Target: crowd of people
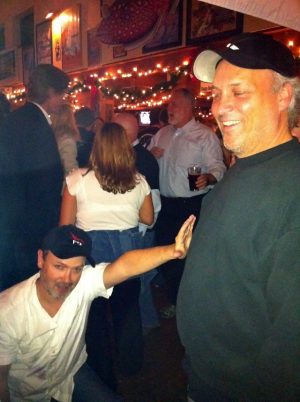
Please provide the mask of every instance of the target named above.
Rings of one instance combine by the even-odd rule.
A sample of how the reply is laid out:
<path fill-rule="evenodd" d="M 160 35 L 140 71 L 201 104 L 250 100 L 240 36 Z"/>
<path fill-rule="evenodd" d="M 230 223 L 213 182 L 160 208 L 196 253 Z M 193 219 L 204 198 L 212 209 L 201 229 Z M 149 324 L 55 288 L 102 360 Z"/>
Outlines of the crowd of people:
<path fill-rule="evenodd" d="M 189 402 L 296 402 L 300 400 L 299 360 L 300 340 L 300 298 L 299 294 L 300 212 L 298 208 L 298 170 L 300 166 L 300 146 L 297 140 L 300 110 L 300 84 L 296 63 L 290 50 L 269 35 L 247 32 L 231 40 L 223 49 L 202 51 L 194 62 L 194 74 L 199 80 L 213 83 L 212 113 L 218 126 L 216 132 L 194 118 L 194 95 L 186 88 L 177 87 L 173 90 L 166 109 L 156 116 L 151 133 L 139 132 L 139 124 L 134 114 L 127 112 L 114 114 L 112 121 L 103 122 L 88 106 L 75 111 L 64 99 L 70 78 L 63 71 L 51 65 L 37 65 L 28 83 L 26 104 L 12 112 L 5 96 L 0 98 L 0 225 L 0 402 L 7 402 L 111 402 L 124 400 L 117 392 L 115 366 L 122 375 L 129 376 L 138 373 L 143 366 L 143 335 L 160 325 L 160 318 L 176 317 L 179 336 L 185 351 L 184 367 L 188 378 L 187 398 Z M 158 313 L 151 292 L 151 281 L 158 271 L 169 303 Z M 192 166 L 200 167 L 194 186 L 190 186 L 187 170 Z M 110 322 L 113 329 L 113 349 L 110 337 Z"/>

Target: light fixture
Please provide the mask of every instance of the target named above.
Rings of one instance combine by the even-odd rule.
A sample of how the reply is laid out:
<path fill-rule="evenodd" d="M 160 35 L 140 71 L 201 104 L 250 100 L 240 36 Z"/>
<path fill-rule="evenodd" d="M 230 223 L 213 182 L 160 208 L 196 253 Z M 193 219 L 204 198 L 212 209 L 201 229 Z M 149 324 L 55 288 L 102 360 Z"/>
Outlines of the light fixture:
<path fill-rule="evenodd" d="M 52 17 L 54 13 L 52 12 L 48 12 L 45 18 L 46 19 L 50 19 Z"/>

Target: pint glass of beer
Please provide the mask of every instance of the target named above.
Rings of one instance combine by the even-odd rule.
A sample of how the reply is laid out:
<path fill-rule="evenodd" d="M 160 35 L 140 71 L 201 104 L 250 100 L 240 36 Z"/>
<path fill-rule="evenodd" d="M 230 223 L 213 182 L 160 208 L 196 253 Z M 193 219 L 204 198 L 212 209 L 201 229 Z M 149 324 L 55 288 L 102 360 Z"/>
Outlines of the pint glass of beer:
<path fill-rule="evenodd" d="M 196 182 L 198 178 L 201 174 L 201 167 L 198 165 L 193 165 L 188 168 L 188 173 L 189 187 L 191 191 L 195 191 L 199 190 L 196 188 Z"/>

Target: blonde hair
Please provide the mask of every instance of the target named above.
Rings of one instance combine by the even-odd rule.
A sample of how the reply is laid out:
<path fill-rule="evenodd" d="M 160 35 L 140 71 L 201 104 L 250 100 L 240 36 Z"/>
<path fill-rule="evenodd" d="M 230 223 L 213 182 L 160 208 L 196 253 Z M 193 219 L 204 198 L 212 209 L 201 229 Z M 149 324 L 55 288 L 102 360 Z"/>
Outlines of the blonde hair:
<path fill-rule="evenodd" d="M 55 134 L 56 139 L 60 138 L 67 135 L 72 137 L 76 140 L 80 140 L 80 134 L 76 124 L 73 110 L 71 105 L 67 103 L 63 103 L 59 108 L 57 112 L 51 115 L 52 125 L 53 130 Z"/>
<path fill-rule="evenodd" d="M 97 179 L 104 190 L 115 194 L 120 193 L 124 193 L 133 189 L 138 182 L 135 164 L 135 156 L 133 148 L 129 141 L 125 131 L 121 125 L 112 122 L 108 123 L 105 123 L 96 133 L 95 139 L 89 162 L 89 169 L 94 171 Z"/>

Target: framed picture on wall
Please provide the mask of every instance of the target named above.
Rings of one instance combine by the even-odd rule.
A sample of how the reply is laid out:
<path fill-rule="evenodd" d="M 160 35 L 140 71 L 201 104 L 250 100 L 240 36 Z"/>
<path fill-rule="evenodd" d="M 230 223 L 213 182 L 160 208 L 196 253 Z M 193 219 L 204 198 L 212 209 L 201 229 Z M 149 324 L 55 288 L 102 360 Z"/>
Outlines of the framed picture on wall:
<path fill-rule="evenodd" d="M 242 25 L 243 21 L 242 14 L 236 12 L 225 8 L 209 4 L 196 0 L 188 0 L 187 5 L 188 6 L 187 13 L 187 44 L 195 44 L 210 39 L 216 39 L 221 38 L 239 33 L 242 31 Z"/>
<path fill-rule="evenodd" d="M 0 50 L 6 49 L 5 48 L 5 30 L 4 25 L 0 24 Z"/>
<path fill-rule="evenodd" d="M 36 54 L 37 64 L 45 63 L 50 65 L 52 62 L 52 24 L 51 20 L 47 20 L 37 25 L 36 26 Z"/>
<path fill-rule="evenodd" d="M 0 54 L 0 80 L 1 80 L 14 77 L 16 74 L 15 52 L 16 51 L 12 50 L 11 50 Z"/>
<path fill-rule="evenodd" d="M 113 58 L 116 58 L 123 57 L 127 56 L 127 52 L 124 46 L 122 45 L 116 45 L 118 46 L 113 46 Z"/>
<path fill-rule="evenodd" d="M 101 46 L 100 42 L 97 37 L 97 29 L 95 28 L 87 31 L 87 37 L 88 57 L 88 66 L 96 66 L 100 64 L 101 56 Z"/>
<path fill-rule="evenodd" d="M 28 84 L 29 78 L 32 72 L 35 67 L 35 60 L 34 47 L 30 46 L 26 48 L 23 48 L 22 53 L 23 76 L 23 82 L 26 86 Z"/>
<path fill-rule="evenodd" d="M 62 21 L 66 21 L 62 24 L 61 33 L 62 59 L 62 68 L 65 70 L 72 70 L 77 68 L 81 66 L 82 62 L 82 53 L 81 32 L 80 9 L 80 5 L 78 4 L 64 11 L 60 16 Z"/>
<path fill-rule="evenodd" d="M 170 4 L 169 10 L 162 14 L 153 28 L 152 34 L 147 42 L 143 47 L 143 53 L 155 51 L 172 47 L 180 46 L 182 43 L 182 18 L 183 0 L 172 0 Z"/>

